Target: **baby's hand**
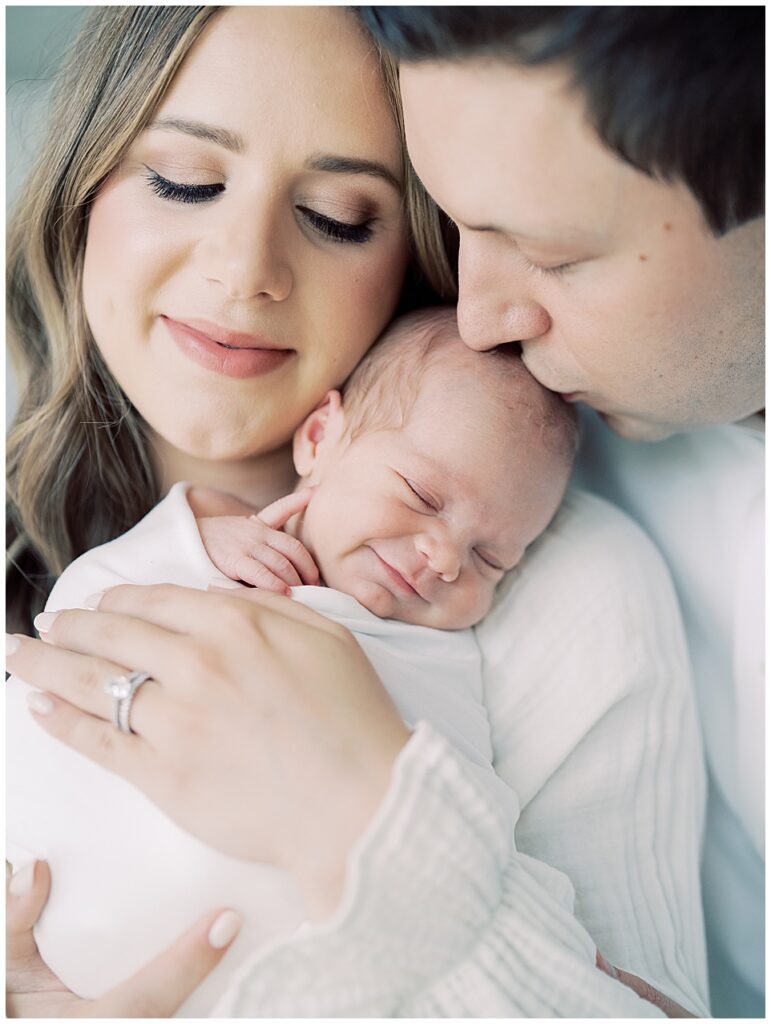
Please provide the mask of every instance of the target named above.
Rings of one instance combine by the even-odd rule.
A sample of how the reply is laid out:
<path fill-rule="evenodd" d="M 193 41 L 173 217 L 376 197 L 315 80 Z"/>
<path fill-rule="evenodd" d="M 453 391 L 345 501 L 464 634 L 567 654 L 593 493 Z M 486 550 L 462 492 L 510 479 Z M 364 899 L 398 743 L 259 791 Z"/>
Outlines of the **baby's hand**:
<path fill-rule="evenodd" d="M 312 494 L 310 488 L 283 497 L 265 508 L 259 515 L 203 517 L 196 520 L 206 550 L 213 563 L 227 576 L 260 588 L 284 594 L 290 594 L 290 587 L 303 584 L 318 585 L 320 581 L 319 571 L 305 546 L 298 540 L 281 531 L 288 520 L 306 507 Z"/>

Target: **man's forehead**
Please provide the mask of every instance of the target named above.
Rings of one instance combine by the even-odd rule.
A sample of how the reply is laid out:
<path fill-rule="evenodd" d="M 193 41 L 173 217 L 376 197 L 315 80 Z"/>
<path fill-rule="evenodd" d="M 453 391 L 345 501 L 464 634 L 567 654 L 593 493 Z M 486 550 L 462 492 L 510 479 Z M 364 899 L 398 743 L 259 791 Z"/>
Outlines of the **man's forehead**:
<path fill-rule="evenodd" d="M 589 123 L 582 98 L 570 88 L 567 70 L 561 67 L 526 69 L 496 61 L 471 60 L 452 62 L 424 62 L 407 66 L 401 71 L 408 145 L 417 170 L 440 204 L 463 216 L 465 226 L 500 229 L 537 238 L 569 228 L 574 235 L 605 234 L 623 204 L 626 191 L 638 173 L 605 148 Z M 516 212 L 517 224 L 495 207 L 503 203 Z"/>

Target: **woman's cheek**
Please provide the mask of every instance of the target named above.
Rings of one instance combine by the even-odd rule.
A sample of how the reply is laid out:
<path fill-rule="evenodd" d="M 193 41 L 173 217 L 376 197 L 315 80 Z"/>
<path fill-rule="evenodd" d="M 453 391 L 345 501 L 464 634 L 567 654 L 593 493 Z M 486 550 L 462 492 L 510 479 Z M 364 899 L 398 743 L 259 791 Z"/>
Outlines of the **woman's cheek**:
<path fill-rule="evenodd" d="M 408 247 L 406 237 L 398 237 L 373 258 L 362 261 L 362 265 L 345 284 L 349 297 L 345 307 L 348 311 L 347 320 L 362 335 L 370 338 L 370 344 L 377 338 L 393 317 L 403 287 L 408 258 Z M 375 246 L 377 242 L 364 243 Z"/>
<path fill-rule="evenodd" d="M 158 284 L 163 278 L 163 270 L 174 233 L 152 207 L 152 199 L 137 193 L 139 184 L 119 177 L 104 186 L 91 208 L 85 254 L 83 292 L 86 316 L 101 349 L 116 328 L 125 331 L 126 324 L 141 320 L 152 312 L 151 306 Z"/>

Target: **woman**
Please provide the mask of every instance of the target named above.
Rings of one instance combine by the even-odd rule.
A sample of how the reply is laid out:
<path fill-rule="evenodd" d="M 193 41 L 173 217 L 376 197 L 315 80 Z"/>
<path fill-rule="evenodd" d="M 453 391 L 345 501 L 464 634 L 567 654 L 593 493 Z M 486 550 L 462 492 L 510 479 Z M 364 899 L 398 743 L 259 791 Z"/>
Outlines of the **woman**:
<path fill-rule="evenodd" d="M 167 441 L 192 448 L 190 455 L 216 466 L 216 481 L 227 483 L 219 460 L 245 456 L 250 476 L 261 453 L 278 450 L 272 461 L 289 466 L 284 446 L 295 422 L 323 393 L 322 374 L 340 382 L 394 312 L 407 262 L 408 232 L 401 194 L 383 176 L 306 171 L 302 181 L 272 170 L 284 192 L 282 209 L 238 208 L 257 236 L 271 237 L 272 246 L 301 220 L 307 236 L 315 238 L 319 271 L 311 277 L 320 295 L 303 296 L 305 322 L 288 321 L 283 335 L 310 330 L 311 307 L 319 311 L 311 329 L 342 335 L 332 348 L 329 337 L 321 338 L 282 382 L 296 404 L 285 407 L 284 392 L 262 382 L 230 383 L 229 399 L 240 404 L 221 425 L 222 440 L 164 435 L 170 422 L 179 435 L 179 403 L 170 409 L 166 379 L 149 380 L 145 371 L 149 338 L 141 349 L 125 345 L 121 363 L 117 335 L 110 350 L 88 344 L 88 321 L 99 316 L 100 273 L 108 280 L 124 272 L 114 256 L 143 261 L 147 245 L 157 266 L 159 233 L 184 225 L 179 203 L 163 193 L 161 170 L 174 177 L 167 153 L 184 153 L 188 184 L 200 190 L 198 206 L 180 207 L 205 220 L 225 169 L 241 191 L 260 192 L 242 170 L 249 162 L 183 133 L 155 132 L 144 152 L 132 145 L 183 58 L 218 9 L 101 12 L 89 20 L 76 44 L 51 117 L 57 130 L 41 154 L 9 236 L 10 343 L 24 397 L 9 438 L 10 557 L 18 573 L 11 590 L 13 617 L 25 629 L 43 605 L 52 580 L 77 554 L 124 531 L 153 506 L 164 489 L 162 448 Z M 410 285 L 423 273 L 442 295 L 452 295 L 452 278 L 441 244 L 436 214 L 417 184 L 403 153 L 394 68 L 385 56 L 371 59 L 366 69 L 378 116 L 368 124 L 363 95 L 342 96 L 338 103 L 341 130 L 350 109 L 361 111 L 337 141 L 358 157 L 387 154 L 391 178 L 404 189 L 417 266 Z M 309 83 L 302 96 L 281 91 L 253 112 L 255 136 L 270 137 L 272 117 L 301 126 L 303 103 L 318 102 Z M 116 219 L 122 212 L 125 219 L 144 218 L 134 238 L 135 252 L 113 254 L 109 235 L 127 226 Z M 124 297 L 133 318 L 157 282 L 132 276 Z M 238 307 L 240 281 L 229 281 L 213 315 L 246 320 Z M 175 293 L 156 296 L 180 315 L 194 316 L 195 299 L 184 294 L 185 281 Z M 191 239 L 170 231 L 162 255 L 168 263 Z M 95 193 L 118 164 L 125 172 L 110 179 L 110 192 L 91 208 Z M 83 256 L 89 211 L 100 214 L 84 264 Z M 256 499 L 279 492 L 287 475 L 260 488 L 252 483 Z M 319 139 L 296 140 L 309 153 L 326 148 L 324 133 L 317 128 Z M 216 260 L 215 237 L 195 259 Z M 126 334 L 134 328 L 123 310 L 114 312 Z M 368 226 L 377 203 L 382 206 L 374 229 Z M 234 226 L 222 220 L 216 229 L 229 235 Z M 328 92 L 343 84 L 339 77 L 325 83 Z M 301 392 L 295 395 L 293 374 L 301 374 Z M 241 441 L 234 451 L 229 436 L 237 430 Z M 198 400 L 212 404 L 200 385 Z M 242 226 L 241 244 L 252 246 Z M 104 52 L 116 55 L 106 68 Z M 181 402 L 193 415 L 197 405 Z M 262 329 L 274 327 L 266 315 Z"/>
<path fill-rule="evenodd" d="M 95 12 L 81 40 L 50 145 L 10 244 L 13 308 L 26 385 L 9 458 L 13 563 L 29 582 L 57 572 L 78 552 L 131 526 L 176 479 L 219 487 L 262 506 L 287 490 L 292 480 L 287 445 L 293 429 L 328 389 L 341 382 L 395 311 L 410 258 L 445 295 L 448 285 L 437 222 L 409 173 L 399 129 L 393 74 L 346 9 L 107 8 Z M 232 992 L 231 1014 L 636 1015 L 652 1009 L 595 968 L 594 942 L 565 908 L 566 881 L 512 848 L 443 739 L 425 727 L 410 736 L 351 636 L 291 602 L 256 592 L 248 597 L 160 588 L 119 588 L 93 600 L 100 610 L 37 620 L 48 642 L 19 639 L 8 668 L 52 693 L 38 700 L 38 720 L 49 731 L 130 779 L 183 827 L 221 849 L 293 872 L 320 927 L 258 955 Z M 673 840 L 655 833 L 655 854 L 640 865 L 640 902 L 603 883 L 614 855 L 636 865 L 651 836 L 634 836 L 597 865 L 586 850 L 563 854 L 547 838 L 590 804 L 601 834 L 628 799 L 651 798 L 652 818 L 672 812 L 697 769 L 668 739 L 657 736 L 653 771 L 646 743 L 632 742 L 597 796 L 595 736 L 606 742 L 621 707 L 666 708 L 691 736 L 682 645 L 670 587 L 645 544 L 614 517 L 586 533 L 587 508 L 576 506 L 560 523 L 559 571 L 567 592 L 591 562 L 595 575 L 618 575 L 603 553 L 632 542 L 639 576 L 625 576 L 614 602 L 628 603 L 640 640 L 610 638 L 579 711 L 567 712 L 564 692 L 544 696 L 537 726 L 522 707 L 529 734 L 517 733 L 507 672 L 490 672 L 500 757 L 545 744 L 555 709 L 573 722 L 551 749 L 548 772 L 521 798 L 529 813 L 523 843 L 535 854 L 544 840 L 556 865 L 577 869 L 581 910 L 606 949 L 645 967 L 700 1009 L 699 922 L 691 935 L 694 893 L 682 879 L 696 848 L 696 820 L 690 820 L 670 878 L 653 878 Z M 170 1013 L 218 957 L 212 946 L 231 940 L 214 913 L 140 980 L 82 1008 L 38 965 L 29 929 L 45 897 L 46 871 L 41 867 L 10 891 L 13 1013 L 31 1013 L 29 985 L 51 989 L 39 1013 Z M 113 731 L 103 681 L 140 665 L 160 684 L 153 742 Z M 537 581 L 547 555 L 539 553 L 504 595 L 489 624 L 498 640 L 515 631 L 509 596 L 535 607 L 554 606 Z M 12 586 L 20 621 L 41 605 Z M 135 993 L 148 990 L 164 999 L 137 1009 Z M 636 919 L 642 904 L 657 907 L 651 924 Z M 669 769 L 682 782 L 659 785 Z"/>

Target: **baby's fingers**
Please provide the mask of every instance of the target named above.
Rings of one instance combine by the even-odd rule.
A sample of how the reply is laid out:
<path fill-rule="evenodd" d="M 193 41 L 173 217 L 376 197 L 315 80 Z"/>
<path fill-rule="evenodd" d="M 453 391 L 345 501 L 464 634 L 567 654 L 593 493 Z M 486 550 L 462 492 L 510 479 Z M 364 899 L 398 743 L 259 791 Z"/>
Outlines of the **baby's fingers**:
<path fill-rule="evenodd" d="M 284 533 L 273 531 L 267 539 L 268 546 L 287 560 L 301 577 L 301 582 L 307 585 L 318 585 L 320 581 L 319 571 L 312 557 L 305 546 L 297 539 Z M 269 563 L 274 572 L 278 571 L 273 564 Z M 285 578 L 283 572 L 278 574 Z"/>
<path fill-rule="evenodd" d="M 307 505 L 312 495 L 314 488 L 306 488 L 282 497 L 266 507 L 257 515 L 250 517 L 275 530 L 282 528 L 292 516 L 302 511 Z"/>
<path fill-rule="evenodd" d="M 276 574 L 258 557 L 246 556 L 238 561 L 234 575 L 243 582 L 262 590 L 267 590 L 284 595 L 289 595 L 291 586 L 299 584 L 290 584 Z"/>

